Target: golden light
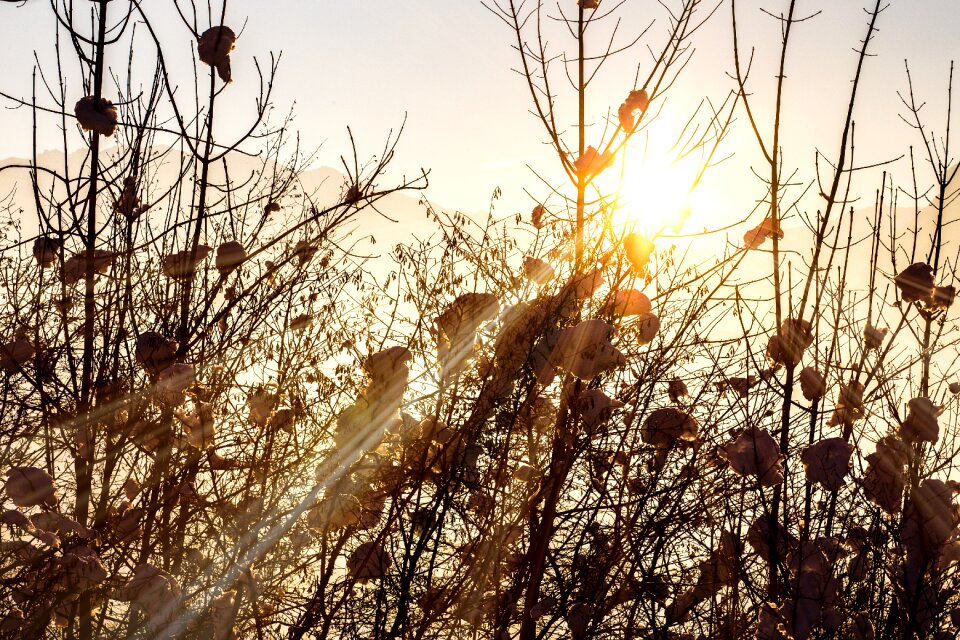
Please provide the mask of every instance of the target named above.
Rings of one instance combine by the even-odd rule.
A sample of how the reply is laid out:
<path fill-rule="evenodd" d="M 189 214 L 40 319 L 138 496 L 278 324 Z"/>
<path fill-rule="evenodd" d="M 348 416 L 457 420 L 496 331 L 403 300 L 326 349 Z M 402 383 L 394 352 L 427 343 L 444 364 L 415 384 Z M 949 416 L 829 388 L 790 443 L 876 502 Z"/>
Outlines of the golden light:
<path fill-rule="evenodd" d="M 643 156 L 628 149 L 621 180 L 617 174 L 617 184 L 612 187 L 619 190 L 611 221 L 615 228 L 634 229 L 649 236 L 660 233 L 681 233 L 689 218 L 697 214 L 701 203 L 697 190 L 692 191 L 697 177 L 697 162 L 686 160 L 672 162 L 666 158 L 659 159 Z"/>

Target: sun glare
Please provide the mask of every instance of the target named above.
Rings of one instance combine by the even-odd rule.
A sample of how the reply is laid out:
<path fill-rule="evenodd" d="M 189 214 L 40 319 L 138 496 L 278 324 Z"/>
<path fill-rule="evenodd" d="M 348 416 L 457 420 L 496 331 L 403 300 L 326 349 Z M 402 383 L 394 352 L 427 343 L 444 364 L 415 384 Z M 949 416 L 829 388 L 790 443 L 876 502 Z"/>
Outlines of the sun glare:
<path fill-rule="evenodd" d="M 634 229 L 649 235 L 660 233 L 681 233 L 689 218 L 697 213 L 697 191 L 690 192 L 696 176 L 696 167 L 683 162 L 671 162 L 665 159 L 659 161 L 648 157 L 636 159 L 628 152 L 622 182 L 611 221 L 615 227 Z"/>

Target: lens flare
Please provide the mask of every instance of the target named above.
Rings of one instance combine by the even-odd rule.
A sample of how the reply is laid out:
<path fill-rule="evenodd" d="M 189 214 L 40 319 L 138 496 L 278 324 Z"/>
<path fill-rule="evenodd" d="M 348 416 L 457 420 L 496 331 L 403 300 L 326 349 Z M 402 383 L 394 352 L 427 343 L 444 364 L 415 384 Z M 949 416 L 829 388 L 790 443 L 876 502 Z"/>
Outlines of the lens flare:
<path fill-rule="evenodd" d="M 632 161 L 629 151 L 611 220 L 615 227 L 634 229 L 648 235 L 663 233 L 682 233 L 685 222 L 699 210 L 698 193 L 692 190 L 696 180 L 696 167 L 684 162 L 657 161 L 649 158 Z"/>

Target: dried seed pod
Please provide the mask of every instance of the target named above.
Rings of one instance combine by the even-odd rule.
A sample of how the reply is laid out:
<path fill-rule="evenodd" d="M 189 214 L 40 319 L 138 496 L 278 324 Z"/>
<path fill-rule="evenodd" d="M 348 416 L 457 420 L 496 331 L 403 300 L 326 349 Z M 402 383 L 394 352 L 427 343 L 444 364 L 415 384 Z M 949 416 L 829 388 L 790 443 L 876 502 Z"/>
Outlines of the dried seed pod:
<path fill-rule="evenodd" d="M 103 98 L 97 99 L 93 96 L 85 96 L 78 101 L 75 106 L 75 115 L 84 131 L 94 131 L 103 136 L 113 136 L 118 126 L 118 117 L 117 110 L 111 101 Z"/>

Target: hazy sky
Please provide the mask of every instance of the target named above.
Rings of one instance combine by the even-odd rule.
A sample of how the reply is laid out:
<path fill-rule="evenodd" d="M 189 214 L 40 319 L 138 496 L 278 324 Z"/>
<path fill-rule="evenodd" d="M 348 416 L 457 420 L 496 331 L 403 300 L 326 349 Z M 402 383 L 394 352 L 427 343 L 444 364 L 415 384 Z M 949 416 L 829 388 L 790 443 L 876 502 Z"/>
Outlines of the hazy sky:
<path fill-rule="evenodd" d="M 227 90 L 238 120 L 249 111 L 255 74 L 250 57 L 266 58 L 271 50 L 283 53 L 274 101 L 280 112 L 293 106 L 304 146 L 321 147 L 319 163 L 338 167 L 340 154 L 347 151 L 346 126 L 351 125 L 366 156 L 378 152 L 388 130 L 408 118 L 394 170 L 412 175 L 421 167 L 432 169 L 430 196 L 440 204 L 474 210 L 485 210 L 494 187 L 503 187 L 505 206 L 526 206 L 522 188 L 544 193 L 525 165 L 529 163 L 548 175 L 555 175 L 555 161 L 545 154 L 543 130 L 530 114 L 526 87 L 511 69 L 517 62 L 509 31 L 476 0 L 273 0 L 231 0 L 225 21 L 238 29 L 247 20 L 235 54 L 235 83 Z M 905 89 L 904 59 L 909 59 L 917 88 L 939 133 L 950 60 L 960 54 L 955 25 L 960 25 L 960 4 L 955 0 L 891 0 L 879 23 L 880 30 L 866 72 L 858 115 L 857 156 L 861 165 L 894 157 L 920 141 L 897 116 L 904 111 L 895 92 Z M 784 145 L 786 169 L 800 168 L 803 180 L 811 180 L 815 147 L 834 157 L 856 56 L 853 51 L 866 31 L 865 0 L 799 0 L 799 14 L 823 13 L 795 27 L 795 46 L 788 55 Z M 696 40 L 696 56 L 667 100 L 669 105 L 654 134 L 669 139 L 704 95 L 720 103 L 731 88 L 730 0 L 724 0 L 718 13 Z M 51 58 L 53 25 L 48 1 L 30 0 L 23 6 L 0 4 L 0 51 L 4 64 L 0 90 L 19 95 L 28 94 L 35 50 L 43 61 Z M 768 123 L 779 25 L 759 10 L 761 6 L 776 14 L 786 10 L 787 0 L 741 1 L 737 5 L 742 23 L 744 46 L 756 46 L 757 63 L 751 83 L 762 123 Z M 741 116 L 723 150 L 737 155 L 703 189 L 715 202 L 717 217 L 732 215 L 763 194 L 748 167 L 756 164 L 755 145 Z M 637 63 L 645 72 L 650 53 L 639 47 L 607 68 L 588 102 L 594 117 L 601 118 L 609 106 L 615 109 L 631 86 Z M 656 49 L 663 40 L 664 12 L 654 0 L 625 0 L 624 35 L 660 18 L 644 42 Z M 1 112 L 0 157 L 29 155 L 29 114 L 23 110 Z M 164 0 L 151 0 L 150 7 L 169 46 L 185 51 L 183 59 L 171 56 L 174 65 L 189 66 L 189 37 Z M 566 90 L 558 99 L 572 105 L 573 95 Z M 891 169 L 904 176 L 908 166 L 902 162 Z M 123 51 L 110 60 L 124 66 Z M 871 193 L 877 184 L 863 184 L 864 193 Z M 40 143 L 53 147 L 55 137 Z"/>

